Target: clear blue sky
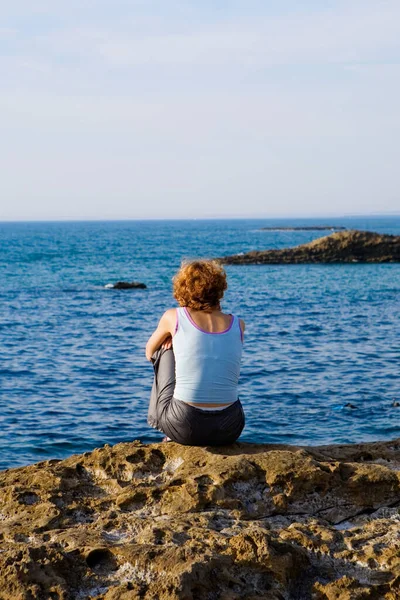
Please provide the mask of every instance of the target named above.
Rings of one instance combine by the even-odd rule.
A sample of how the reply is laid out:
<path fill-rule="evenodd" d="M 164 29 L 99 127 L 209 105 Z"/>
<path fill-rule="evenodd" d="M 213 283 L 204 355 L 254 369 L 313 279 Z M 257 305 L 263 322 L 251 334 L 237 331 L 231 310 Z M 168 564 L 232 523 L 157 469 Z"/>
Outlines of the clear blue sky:
<path fill-rule="evenodd" d="M 139 218 L 239 216 L 319 216 L 400 212 L 400 0 L 299 1 L 295 0 L 178 1 L 150 0 L 13 0 L 2 5 L 0 20 L 0 220 L 20 219 Z"/>

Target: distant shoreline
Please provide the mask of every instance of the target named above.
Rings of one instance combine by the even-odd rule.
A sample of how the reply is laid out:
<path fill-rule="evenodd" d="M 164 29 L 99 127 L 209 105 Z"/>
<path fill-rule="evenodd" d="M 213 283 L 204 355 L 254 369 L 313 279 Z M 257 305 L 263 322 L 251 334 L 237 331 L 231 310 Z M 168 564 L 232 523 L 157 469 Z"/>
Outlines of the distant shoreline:
<path fill-rule="evenodd" d="M 259 230 L 264 231 L 323 231 L 327 230 L 336 231 L 343 231 L 348 229 L 344 226 L 331 226 L 327 225 L 325 226 L 304 226 L 282 227 L 263 227 Z"/>

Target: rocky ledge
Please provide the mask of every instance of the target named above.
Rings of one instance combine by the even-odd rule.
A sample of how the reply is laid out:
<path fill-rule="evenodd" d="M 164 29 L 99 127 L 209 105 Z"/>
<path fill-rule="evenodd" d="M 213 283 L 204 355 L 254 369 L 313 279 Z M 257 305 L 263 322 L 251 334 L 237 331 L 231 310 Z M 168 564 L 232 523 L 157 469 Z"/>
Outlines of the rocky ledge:
<path fill-rule="evenodd" d="M 350 230 L 333 233 L 329 235 L 295 247 L 278 250 L 253 251 L 246 253 L 224 257 L 217 260 L 225 264 L 284 264 L 307 263 L 377 263 L 400 262 L 400 236 L 381 234 L 367 231 Z"/>
<path fill-rule="evenodd" d="M 221 448 L 184 447 L 174 443 L 146 445 L 136 442 L 108 446 L 61 461 L 52 460 L 0 473 L 0 600 L 155 600 L 260 600 L 399 600 L 400 594 L 400 439 L 392 442 L 314 447 L 238 444 Z"/>

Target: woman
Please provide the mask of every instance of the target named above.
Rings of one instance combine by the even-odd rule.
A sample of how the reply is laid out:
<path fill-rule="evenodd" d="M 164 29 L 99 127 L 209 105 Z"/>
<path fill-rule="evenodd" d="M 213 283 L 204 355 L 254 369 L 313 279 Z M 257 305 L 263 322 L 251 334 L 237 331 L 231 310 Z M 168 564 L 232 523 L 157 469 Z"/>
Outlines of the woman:
<path fill-rule="evenodd" d="M 146 345 L 146 358 L 153 362 L 155 377 L 149 407 L 148 421 L 151 426 L 165 433 L 167 437 L 176 442 L 187 445 L 220 445 L 232 443 L 238 438 L 244 426 L 244 413 L 237 393 L 245 323 L 234 315 L 221 312 L 220 302 L 227 287 L 226 274 L 221 265 L 209 259 L 183 263 L 173 280 L 173 292 L 180 308 L 167 310 Z"/>

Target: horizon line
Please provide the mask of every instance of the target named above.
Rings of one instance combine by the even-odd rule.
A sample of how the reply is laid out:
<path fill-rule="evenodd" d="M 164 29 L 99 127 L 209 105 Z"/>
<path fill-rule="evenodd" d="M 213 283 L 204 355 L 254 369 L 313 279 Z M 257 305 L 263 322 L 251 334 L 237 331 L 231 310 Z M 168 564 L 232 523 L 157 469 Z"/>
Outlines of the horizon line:
<path fill-rule="evenodd" d="M 143 217 L 109 218 L 105 217 L 93 218 L 84 217 L 80 218 L 39 218 L 17 219 L 13 218 L 7 219 L 0 219 L 0 223 L 49 223 L 108 222 L 124 222 L 161 221 L 202 221 L 235 220 L 289 220 L 294 219 L 298 220 L 323 219 L 370 218 L 385 217 L 400 217 L 400 212 L 395 213 L 368 213 L 366 214 L 360 213 L 336 215 L 292 216 L 276 216 L 272 217 L 264 216 L 227 216 L 179 217 L 170 218 L 162 217 Z"/>

